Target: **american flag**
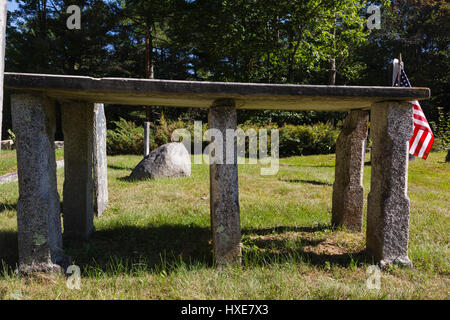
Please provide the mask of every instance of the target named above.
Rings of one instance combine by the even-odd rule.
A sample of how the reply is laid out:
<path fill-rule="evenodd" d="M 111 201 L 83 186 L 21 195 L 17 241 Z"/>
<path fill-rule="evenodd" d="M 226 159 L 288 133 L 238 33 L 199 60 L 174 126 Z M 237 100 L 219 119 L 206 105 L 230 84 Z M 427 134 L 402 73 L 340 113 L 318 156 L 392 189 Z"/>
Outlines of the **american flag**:
<path fill-rule="evenodd" d="M 413 118 L 414 128 L 413 135 L 409 143 L 409 153 L 416 156 L 426 159 L 429 153 L 434 142 L 434 137 L 432 131 L 422 110 L 418 101 L 412 101 L 413 107 Z M 400 80 L 400 87 L 411 87 L 410 83 L 403 68 L 399 68 L 401 69 Z M 394 86 L 398 86 L 398 76 L 395 81 Z"/>

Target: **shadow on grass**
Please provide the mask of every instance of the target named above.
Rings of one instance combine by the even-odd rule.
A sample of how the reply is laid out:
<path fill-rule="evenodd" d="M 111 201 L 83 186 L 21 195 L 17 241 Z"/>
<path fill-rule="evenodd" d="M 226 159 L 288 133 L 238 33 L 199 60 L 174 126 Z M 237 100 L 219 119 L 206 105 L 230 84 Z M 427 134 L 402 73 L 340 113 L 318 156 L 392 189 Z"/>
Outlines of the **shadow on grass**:
<path fill-rule="evenodd" d="M 12 204 L 8 203 L 0 203 L 0 214 L 5 211 L 14 210 L 12 211 L 17 211 L 17 202 Z"/>
<path fill-rule="evenodd" d="M 109 169 L 125 171 L 130 171 L 134 170 L 134 168 L 126 166 L 120 166 L 112 165 L 108 165 L 107 168 Z"/>
<path fill-rule="evenodd" d="M 132 182 L 136 182 L 139 180 L 132 179 L 131 180 L 130 175 L 126 175 L 128 176 L 118 177 L 117 180 L 127 182 L 134 183 Z"/>
<path fill-rule="evenodd" d="M 76 241 L 64 238 L 65 253 L 71 257 L 74 263 L 83 269 L 92 268 L 106 272 L 133 272 L 133 266 L 144 265 L 145 270 L 151 272 L 170 271 L 182 262 L 188 268 L 198 266 L 213 267 L 213 262 L 211 243 L 211 233 L 209 228 L 187 225 L 157 225 L 144 227 L 130 226 L 121 226 L 109 229 L 96 231 L 88 241 Z M 283 226 L 272 228 L 257 228 L 243 229 L 241 233 L 245 236 L 259 235 L 259 236 L 270 235 L 274 236 L 263 239 L 257 239 L 250 242 L 257 252 L 244 245 L 243 252 L 244 267 L 257 266 L 284 263 L 294 263 L 301 262 L 316 266 L 325 266 L 327 261 L 330 265 L 347 267 L 355 263 L 373 263 L 371 256 L 364 251 L 340 254 L 316 253 L 305 250 L 305 246 L 316 247 L 325 239 L 314 239 L 314 234 L 332 227 L 323 225 L 315 227 L 295 227 Z M 15 269 L 18 260 L 17 247 L 17 232 L 0 232 L 0 257 L 10 268 Z M 285 240 L 276 237 L 287 232 L 301 232 L 305 234 L 291 240 L 290 246 Z"/>
<path fill-rule="evenodd" d="M 209 228 L 186 225 L 152 225 L 144 227 L 128 226 L 122 226 L 110 229 L 96 231 L 88 241 L 82 242 L 64 238 L 65 252 L 74 259 L 74 263 L 82 267 L 93 266 L 104 271 L 111 270 L 111 262 L 123 262 L 129 266 L 133 264 L 145 264 L 148 270 L 159 270 L 171 265 L 175 265 L 181 261 L 187 265 L 195 265 L 202 264 L 211 265 L 212 258 L 210 242 L 211 235 Z"/>
<path fill-rule="evenodd" d="M 8 266 L 12 269 L 15 269 L 18 262 L 18 239 L 17 232 L 13 231 L 5 231 L 1 230 L 0 233 L 0 269 L 2 266 L 2 261 Z M 2 276 L 0 273 L 0 277 Z"/>
<path fill-rule="evenodd" d="M 293 179 L 292 179 L 281 179 L 279 180 L 283 182 L 294 183 L 302 183 L 306 184 L 319 185 L 332 186 L 332 184 L 330 183 L 318 181 L 312 180 Z"/>

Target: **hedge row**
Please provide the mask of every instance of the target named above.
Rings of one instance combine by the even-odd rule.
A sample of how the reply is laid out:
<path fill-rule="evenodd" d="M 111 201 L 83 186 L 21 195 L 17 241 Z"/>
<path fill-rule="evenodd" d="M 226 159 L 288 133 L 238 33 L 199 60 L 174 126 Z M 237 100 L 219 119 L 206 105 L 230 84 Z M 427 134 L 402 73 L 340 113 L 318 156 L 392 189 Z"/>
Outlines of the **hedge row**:
<path fill-rule="evenodd" d="M 281 127 L 273 126 L 256 127 L 250 124 L 246 124 L 238 126 L 243 130 L 253 129 L 257 131 L 261 129 L 267 129 L 269 138 L 268 149 L 270 153 L 270 129 L 279 129 L 279 151 L 281 157 L 298 155 L 327 154 L 335 152 L 336 141 L 339 131 L 328 124 L 304 125 L 285 125 Z M 122 154 L 142 154 L 144 147 L 144 130 L 142 126 L 137 126 L 132 122 L 121 119 L 113 123 L 114 128 L 108 130 L 107 135 L 107 150 L 109 155 Z M 172 132 L 177 129 L 185 129 L 189 131 L 191 138 L 191 143 L 194 143 L 194 123 L 186 123 L 181 120 L 168 122 L 162 117 L 158 124 L 151 124 L 150 149 L 152 150 L 161 145 L 171 142 Z M 203 124 L 202 129 L 202 135 L 207 129 L 207 124 Z M 203 148 L 210 142 L 204 141 Z"/>

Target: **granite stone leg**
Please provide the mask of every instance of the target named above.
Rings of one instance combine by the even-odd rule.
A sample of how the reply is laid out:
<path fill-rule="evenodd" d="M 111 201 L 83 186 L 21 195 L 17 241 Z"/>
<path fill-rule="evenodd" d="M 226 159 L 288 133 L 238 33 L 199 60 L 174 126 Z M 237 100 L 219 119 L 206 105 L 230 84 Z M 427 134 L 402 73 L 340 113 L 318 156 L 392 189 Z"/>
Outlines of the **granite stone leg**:
<path fill-rule="evenodd" d="M 3 91 L 4 73 L 4 69 L 5 47 L 6 43 L 5 38 L 6 34 L 7 6 L 7 0 L 0 0 L 0 143 L 2 139 L 2 131 L 3 97 Z M 1 150 L 1 143 L 0 145 L 0 152 Z"/>
<path fill-rule="evenodd" d="M 336 157 L 335 180 L 333 187 L 332 206 L 332 222 L 333 226 L 341 226 L 350 231 L 358 232 L 362 232 L 364 194 L 363 181 L 363 176 L 365 149 L 365 141 L 367 136 L 368 126 L 368 112 L 360 110 L 352 110 L 344 122 L 344 126 L 337 140 L 336 149 Z"/>
<path fill-rule="evenodd" d="M 384 267 L 389 264 L 397 264 L 412 266 L 408 253 L 409 214 L 410 206 L 409 199 L 407 195 L 408 171 L 408 143 L 413 133 L 413 110 L 410 103 L 390 102 L 372 104 L 371 111 L 371 133 L 373 141 L 372 155 L 371 188 L 368 198 L 367 229 L 367 250 L 374 255 L 376 259 L 380 261 L 380 265 Z"/>
<path fill-rule="evenodd" d="M 62 124 L 64 139 L 64 171 L 65 177 L 63 189 L 63 208 L 64 234 L 68 237 L 79 239 L 87 239 L 94 230 L 93 221 L 94 214 L 93 167 L 93 140 L 94 104 L 83 102 L 63 102 L 61 106 Z"/>
<path fill-rule="evenodd" d="M 19 185 L 19 197 L 17 206 L 18 230 L 19 273 L 46 272 L 61 272 L 61 267 L 57 264 L 63 264 L 65 258 L 62 247 L 60 200 L 57 189 L 55 151 L 54 146 L 55 122 L 55 108 L 53 103 L 41 96 L 24 94 L 13 94 L 11 97 L 12 117 L 13 128 L 17 138 L 17 158 Z"/>
<path fill-rule="evenodd" d="M 94 188 L 95 194 L 94 209 L 98 217 L 101 216 L 106 209 L 108 202 L 108 191 L 107 168 L 106 136 L 107 134 L 105 113 L 104 112 L 104 104 L 95 104 L 94 109 L 94 134 L 93 138 L 94 166 Z"/>
<path fill-rule="evenodd" d="M 235 105 L 233 100 L 227 99 L 222 99 L 214 102 L 209 111 L 209 129 L 215 129 L 223 135 L 222 150 L 215 150 L 211 152 L 223 152 L 222 163 L 210 163 L 210 199 L 211 221 L 215 262 L 218 268 L 228 264 L 241 263 L 241 240 L 240 217 L 238 186 L 237 150 L 236 141 L 227 141 L 226 129 L 236 130 L 237 122 Z M 228 144 L 230 149 L 232 154 L 225 150 Z"/>

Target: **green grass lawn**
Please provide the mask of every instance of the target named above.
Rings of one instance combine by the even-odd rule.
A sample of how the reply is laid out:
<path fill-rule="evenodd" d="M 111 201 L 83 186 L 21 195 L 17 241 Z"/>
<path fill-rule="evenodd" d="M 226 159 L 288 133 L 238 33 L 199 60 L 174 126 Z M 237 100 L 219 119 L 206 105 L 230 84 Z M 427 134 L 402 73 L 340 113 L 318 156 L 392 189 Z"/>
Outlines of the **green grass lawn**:
<path fill-rule="evenodd" d="M 243 252 L 243 266 L 216 270 L 212 265 L 209 207 L 209 171 L 207 165 L 193 165 L 191 178 L 133 182 L 124 179 L 140 160 L 141 156 L 116 156 L 108 158 L 110 204 L 103 216 L 95 219 L 96 233 L 85 243 L 64 241 L 66 252 L 82 270 L 81 290 L 72 290 L 67 287 L 65 276 L 38 275 L 33 278 L 21 279 L 13 273 L 17 257 L 16 206 L 18 195 L 17 182 L 0 185 L 0 258 L 3 262 L 3 271 L 0 275 L 0 298 L 45 299 L 436 299 L 449 299 L 450 269 L 449 233 L 450 229 L 450 165 L 444 162 L 446 153 L 433 153 L 426 161 L 419 159 L 409 164 L 409 196 L 411 201 L 410 238 L 409 256 L 414 264 L 413 269 L 393 267 L 382 274 L 380 291 L 367 289 L 367 267 L 374 262 L 365 252 L 365 234 L 352 234 L 342 230 L 332 231 L 330 226 L 332 185 L 334 178 L 334 155 L 292 157 L 281 160 L 279 173 L 275 176 L 259 176 L 259 166 L 239 165 L 239 178 Z M 14 166 L 13 160 L 8 160 L 11 152 L 2 153 L 0 172 L 9 172 Z M 370 185 L 370 166 L 365 165 L 364 183 L 366 196 Z M 58 188 L 62 197 L 63 169 L 58 171 Z"/>

